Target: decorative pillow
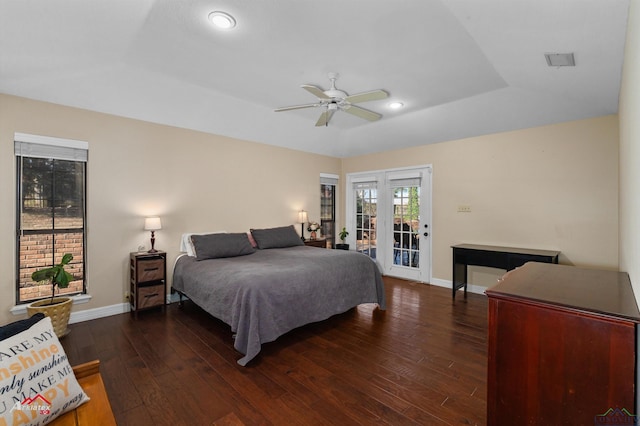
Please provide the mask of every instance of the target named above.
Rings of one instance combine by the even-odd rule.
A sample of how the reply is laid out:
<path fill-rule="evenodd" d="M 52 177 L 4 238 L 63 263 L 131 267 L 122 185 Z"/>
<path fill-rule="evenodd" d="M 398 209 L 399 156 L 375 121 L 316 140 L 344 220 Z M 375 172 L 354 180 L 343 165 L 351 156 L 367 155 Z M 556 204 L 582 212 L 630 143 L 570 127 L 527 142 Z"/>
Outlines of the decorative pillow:
<path fill-rule="evenodd" d="M 195 257 L 195 253 L 191 239 L 191 236 L 196 235 L 203 235 L 221 233 L 226 233 L 226 231 L 216 231 L 214 232 L 192 233 L 186 233 L 182 234 L 180 245 L 180 252 L 186 252 L 190 257 Z"/>
<path fill-rule="evenodd" d="M 260 249 L 277 248 L 281 248 L 304 245 L 304 243 L 299 236 L 292 225 L 288 226 L 264 229 L 252 229 L 251 232 Z"/>
<path fill-rule="evenodd" d="M 246 255 L 254 253 L 255 249 L 251 245 L 246 233 L 230 233 L 226 234 L 192 235 L 191 239 L 195 250 L 195 255 L 197 260 L 233 257 Z"/>
<path fill-rule="evenodd" d="M 45 314 L 39 312 L 26 319 L 16 321 L 12 323 L 0 327 L 0 341 L 8 338 L 19 333 L 28 329 L 33 325 L 45 318 Z"/>
<path fill-rule="evenodd" d="M 90 399 L 78 384 L 63 348 L 53 330 L 50 317 L 46 317 L 26 330 L 0 341 L 0 408 L 0 424 L 13 425 L 23 424 L 36 425 L 44 425 L 66 412 L 74 409 Z"/>

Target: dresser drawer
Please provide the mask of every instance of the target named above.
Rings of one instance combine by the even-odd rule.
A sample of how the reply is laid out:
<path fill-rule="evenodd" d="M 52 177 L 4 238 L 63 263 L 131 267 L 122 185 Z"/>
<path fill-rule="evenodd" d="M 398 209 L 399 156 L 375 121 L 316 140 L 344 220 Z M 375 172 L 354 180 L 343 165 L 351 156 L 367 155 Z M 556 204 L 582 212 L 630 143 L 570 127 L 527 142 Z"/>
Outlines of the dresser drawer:
<path fill-rule="evenodd" d="M 150 259 L 148 260 L 138 260 L 137 277 L 137 282 L 146 282 L 160 280 L 165 280 L 164 259 Z"/>
<path fill-rule="evenodd" d="M 165 295 L 164 294 L 164 284 L 160 284 L 162 285 L 157 285 L 138 288 L 138 297 L 136 309 L 142 309 L 155 306 L 162 305 L 164 304 Z"/>

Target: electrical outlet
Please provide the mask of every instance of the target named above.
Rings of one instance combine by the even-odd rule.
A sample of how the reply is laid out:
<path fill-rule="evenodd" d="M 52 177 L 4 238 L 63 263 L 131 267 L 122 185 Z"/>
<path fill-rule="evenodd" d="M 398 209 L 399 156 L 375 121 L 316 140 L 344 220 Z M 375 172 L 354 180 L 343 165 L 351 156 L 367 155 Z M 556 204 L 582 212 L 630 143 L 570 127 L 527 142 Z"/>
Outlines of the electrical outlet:
<path fill-rule="evenodd" d="M 469 205 L 459 205 L 457 211 L 460 212 L 467 213 L 471 212 L 471 206 Z"/>
<path fill-rule="evenodd" d="M 125 300 L 129 300 L 129 292 L 125 292 L 124 294 L 124 298 Z"/>

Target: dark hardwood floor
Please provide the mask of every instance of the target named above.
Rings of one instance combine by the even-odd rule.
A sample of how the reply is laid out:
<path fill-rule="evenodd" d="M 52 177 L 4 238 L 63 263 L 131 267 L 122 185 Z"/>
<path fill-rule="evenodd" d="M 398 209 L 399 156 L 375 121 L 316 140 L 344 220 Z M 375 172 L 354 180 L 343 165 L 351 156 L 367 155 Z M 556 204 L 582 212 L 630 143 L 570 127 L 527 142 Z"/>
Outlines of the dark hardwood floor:
<path fill-rule="evenodd" d="M 467 302 L 459 296 L 454 305 L 449 289 L 385 277 L 388 309 L 380 312 L 375 305 L 363 305 L 324 321 L 299 328 L 262 347 L 261 353 L 246 368 L 235 364 L 240 355 L 234 350 L 230 328 L 187 301 L 182 308 L 172 303 L 164 312 L 160 309 L 140 312 L 137 319 L 129 313 L 71 325 L 72 332 L 62 342 L 72 365 L 95 359 L 101 360 L 101 371 L 118 425 L 288 425 L 292 424 L 321 425 L 380 424 L 397 425 L 462 424 L 486 424 L 487 322 L 487 301 L 484 295 L 469 294 Z"/>

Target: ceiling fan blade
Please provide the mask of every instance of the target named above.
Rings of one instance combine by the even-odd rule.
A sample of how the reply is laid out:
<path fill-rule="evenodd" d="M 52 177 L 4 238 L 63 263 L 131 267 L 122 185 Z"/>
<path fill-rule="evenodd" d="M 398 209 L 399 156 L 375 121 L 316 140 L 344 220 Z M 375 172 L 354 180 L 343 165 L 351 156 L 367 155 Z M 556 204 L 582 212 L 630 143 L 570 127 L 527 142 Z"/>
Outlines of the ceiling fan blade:
<path fill-rule="evenodd" d="M 358 103 L 384 99 L 388 97 L 388 93 L 383 90 L 373 90 L 375 91 L 364 92 L 356 94 L 346 97 L 345 101 L 352 103 Z"/>
<path fill-rule="evenodd" d="M 275 109 L 275 112 L 287 111 L 299 109 L 315 107 L 322 105 L 318 103 L 313 103 L 315 104 L 308 104 L 292 106 L 287 107 L 283 107 Z"/>
<path fill-rule="evenodd" d="M 301 85 L 301 89 L 302 88 L 306 90 L 318 98 L 327 100 L 331 99 L 330 97 L 326 95 L 322 89 L 312 85 Z"/>
<path fill-rule="evenodd" d="M 350 105 L 349 107 L 343 109 L 343 111 L 367 120 L 371 121 L 375 121 L 381 119 L 382 115 L 365 109 L 354 105 Z"/>
<path fill-rule="evenodd" d="M 319 127 L 320 126 L 326 126 L 336 110 L 332 110 L 328 109 L 324 111 L 323 111 L 315 125 L 315 126 Z"/>

